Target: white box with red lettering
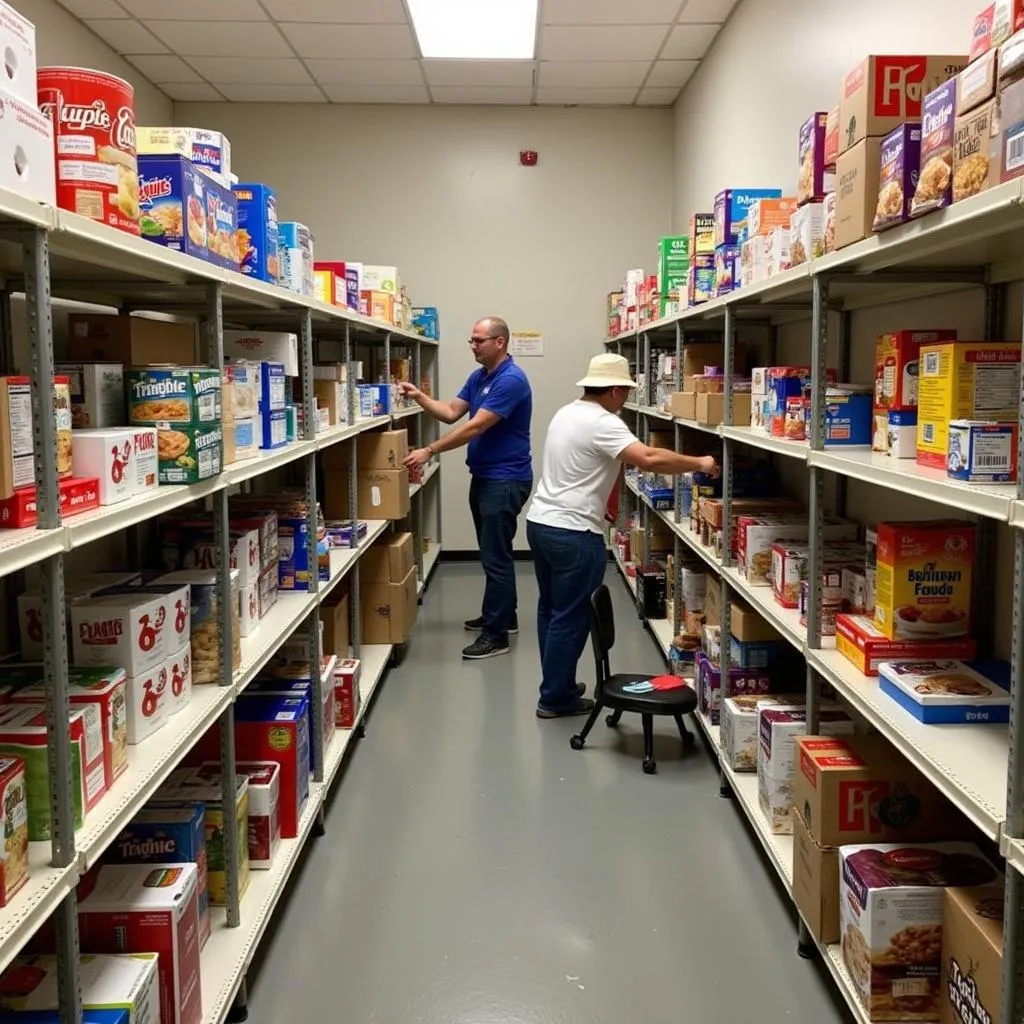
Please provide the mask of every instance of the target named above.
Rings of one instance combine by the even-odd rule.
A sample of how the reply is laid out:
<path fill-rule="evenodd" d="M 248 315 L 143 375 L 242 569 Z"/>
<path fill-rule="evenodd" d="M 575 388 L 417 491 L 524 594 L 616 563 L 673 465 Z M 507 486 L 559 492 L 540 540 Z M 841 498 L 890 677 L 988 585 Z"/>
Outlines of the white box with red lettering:
<path fill-rule="evenodd" d="M 87 667 L 122 667 L 130 678 L 138 676 L 164 663 L 168 654 L 164 648 L 165 597 L 161 594 L 124 592 L 80 599 L 70 606 L 74 664 Z"/>

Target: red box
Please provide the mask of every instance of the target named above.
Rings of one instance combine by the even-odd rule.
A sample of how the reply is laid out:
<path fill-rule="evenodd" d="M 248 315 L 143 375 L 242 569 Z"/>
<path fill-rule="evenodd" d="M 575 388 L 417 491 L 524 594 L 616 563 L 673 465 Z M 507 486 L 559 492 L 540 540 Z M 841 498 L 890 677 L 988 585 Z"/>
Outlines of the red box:
<path fill-rule="evenodd" d="M 976 16 L 973 25 L 971 43 L 969 54 L 969 61 L 972 62 L 987 53 L 992 48 L 992 31 L 995 12 L 995 4 L 991 3 Z"/>
<path fill-rule="evenodd" d="M 95 478 L 67 478 L 59 482 L 59 498 L 61 517 L 66 518 L 99 507 L 99 481 Z M 35 486 L 17 490 L 12 497 L 0 501 L 0 528 L 22 528 L 37 525 L 37 504 Z"/>
<path fill-rule="evenodd" d="M 335 717 L 336 728 L 350 729 L 354 727 L 360 704 L 359 684 L 361 665 L 360 661 L 355 659 L 338 660 L 334 671 Z"/>
<path fill-rule="evenodd" d="M 919 350 L 922 345 L 957 339 L 957 331 L 948 329 L 938 330 L 902 331 L 879 335 L 876 340 L 874 396 L 873 401 L 875 411 L 902 410 L 912 410 L 917 408 L 917 387 Z"/>
<path fill-rule="evenodd" d="M 841 653 L 866 676 L 878 676 L 878 665 L 885 661 L 928 660 L 970 660 L 976 656 L 976 644 L 973 637 L 965 636 L 943 640 L 912 641 L 908 640 L 890 640 L 876 627 L 871 616 L 851 615 L 843 613 L 836 616 L 836 649 Z"/>
<path fill-rule="evenodd" d="M 100 869 L 90 894 L 80 899 L 78 921 L 82 949 L 94 953 L 157 953 L 162 1024 L 202 1024 L 198 897 L 198 869 L 194 863 L 163 865 L 105 865 Z"/>

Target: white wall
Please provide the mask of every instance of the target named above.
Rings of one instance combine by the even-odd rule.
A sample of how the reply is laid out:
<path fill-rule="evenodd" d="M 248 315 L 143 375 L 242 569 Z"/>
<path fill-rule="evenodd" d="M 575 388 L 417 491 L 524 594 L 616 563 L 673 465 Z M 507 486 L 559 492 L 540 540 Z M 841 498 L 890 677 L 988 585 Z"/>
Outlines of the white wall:
<path fill-rule="evenodd" d="M 172 101 L 148 81 L 130 64 L 118 55 L 102 40 L 53 0 L 10 0 L 14 8 L 34 23 L 36 30 L 38 65 L 70 65 L 97 69 L 122 77 L 134 86 L 137 124 L 169 124 L 173 111 Z"/>
<path fill-rule="evenodd" d="M 841 79 L 864 56 L 871 53 L 967 53 L 974 16 L 984 4 L 971 0 L 861 0 L 857 4 L 831 0 L 742 0 L 713 44 L 712 49 L 675 104 L 675 154 L 673 219 L 676 231 L 686 231 L 691 213 L 710 211 L 716 191 L 729 186 L 781 187 L 790 194 L 795 188 L 797 172 L 797 135 L 800 124 L 814 111 L 831 109 L 838 101 Z"/>
<path fill-rule="evenodd" d="M 543 330 L 546 356 L 522 361 L 534 389 L 534 473 L 552 412 L 577 394 L 573 386 L 606 333 L 603 295 L 613 289 L 627 266 L 653 267 L 657 239 L 671 227 L 672 123 L 669 110 L 592 110 L 482 107 L 358 107 L 177 104 L 176 123 L 224 130 L 231 140 L 234 167 L 243 179 L 270 182 L 279 192 L 279 215 L 314 226 L 319 257 L 399 265 L 414 303 L 439 306 L 443 339 L 441 367 L 443 397 L 452 397 L 475 367 L 466 343 L 474 320 L 489 313 L 505 317 L 514 328 Z M 466 502 L 468 484 L 462 451 L 443 455 L 444 541 L 446 549 L 476 549 Z M 539 166 L 523 169 L 517 155 L 522 148 L 539 151 Z"/>

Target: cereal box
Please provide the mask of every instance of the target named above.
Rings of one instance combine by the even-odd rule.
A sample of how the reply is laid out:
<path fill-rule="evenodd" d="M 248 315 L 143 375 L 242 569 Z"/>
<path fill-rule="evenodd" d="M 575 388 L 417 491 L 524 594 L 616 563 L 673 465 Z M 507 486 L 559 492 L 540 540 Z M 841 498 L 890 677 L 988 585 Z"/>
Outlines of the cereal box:
<path fill-rule="evenodd" d="M 947 475 L 951 478 L 974 482 L 1012 482 L 1016 477 L 1018 442 L 1018 425 L 1014 423 L 996 423 L 988 421 L 954 420 L 949 425 L 947 464 Z"/>
<path fill-rule="evenodd" d="M 91 893 L 79 902 L 79 928 L 82 947 L 101 953 L 158 953 L 158 978 L 160 1001 L 160 1021 L 164 1024 L 202 1024 L 202 997 L 197 889 L 198 870 L 194 864 L 116 865 L 101 866 Z"/>
<path fill-rule="evenodd" d="M 336 716 L 335 723 L 337 728 L 350 729 L 354 727 L 361 700 L 359 683 L 361 672 L 361 662 L 357 659 L 339 659 L 336 664 L 334 675 L 334 689 Z"/>
<path fill-rule="evenodd" d="M 716 246 L 715 235 L 715 213 L 699 213 L 692 216 L 690 222 L 690 254 L 691 258 L 695 255 L 713 255 Z"/>
<path fill-rule="evenodd" d="M 972 659 L 976 653 L 976 642 L 969 636 L 892 640 L 875 626 L 873 615 L 839 614 L 836 619 L 836 647 L 863 675 L 878 676 L 881 663 L 888 661 L 937 659 Z"/>
<path fill-rule="evenodd" d="M 917 123 L 906 123 L 895 129 L 882 140 L 880 162 L 879 190 L 874 222 L 874 230 L 878 231 L 901 224 L 909 218 L 911 201 L 917 190 L 922 134 L 921 125 Z"/>
<path fill-rule="evenodd" d="M 21 759 L 25 768 L 29 841 L 50 840 L 50 811 L 46 716 L 45 708 L 40 704 L 20 705 L 11 704 L 0 708 L 0 756 L 11 759 Z M 72 797 L 75 827 L 81 827 L 87 813 L 95 807 L 106 791 L 105 774 L 105 749 L 100 712 L 96 704 L 72 705 L 69 718 L 69 730 L 71 745 Z"/>
<path fill-rule="evenodd" d="M 800 127 L 798 140 L 799 168 L 796 200 L 801 204 L 821 199 L 829 192 L 835 190 L 834 174 L 827 170 L 825 143 L 829 114 L 825 112 L 816 112 Z"/>
<path fill-rule="evenodd" d="M 955 119 L 956 80 L 950 80 L 938 86 L 925 97 L 921 115 L 920 172 L 910 208 L 911 216 L 917 216 L 949 205 L 952 201 L 952 177 Z"/>
<path fill-rule="evenodd" d="M 280 815 L 280 765 L 271 761 L 236 761 L 235 768 L 238 773 L 248 778 L 248 844 L 249 866 L 253 871 L 270 869 L 281 839 Z M 212 780 L 220 780 L 220 768 L 217 762 L 205 762 L 200 769 L 200 774 Z"/>
<path fill-rule="evenodd" d="M 208 259 L 207 191 L 212 185 L 209 179 L 186 159 L 179 156 L 139 156 L 139 174 L 140 231 L 143 237 L 166 247 L 204 260 Z"/>
<path fill-rule="evenodd" d="M 841 944 L 843 958 L 859 1000 L 871 1021 L 937 1021 L 939 1011 L 944 887 L 990 884 L 999 874 L 974 846 L 966 843 L 923 843 L 912 846 L 884 844 L 842 846 L 839 850 L 841 879 L 840 904 Z"/>
<path fill-rule="evenodd" d="M 942 639 L 970 634 L 975 527 L 959 520 L 878 523 L 877 576 L 875 624 L 889 639 L 911 640 Z"/>
<path fill-rule="evenodd" d="M 216 181 L 206 181 L 207 239 L 207 260 L 215 265 L 236 271 L 240 268 L 237 245 L 237 200 L 228 183 L 222 184 Z"/>
<path fill-rule="evenodd" d="M 153 953 L 111 955 L 80 955 L 77 975 L 81 991 L 83 1011 L 104 1014 L 96 1019 L 116 1021 L 110 1014 L 116 1011 L 127 1011 L 127 1024 L 159 1024 L 160 1004 L 158 980 L 158 955 Z M 39 1022 L 42 1014 L 58 1011 L 59 987 L 56 957 L 51 955 L 17 957 L 0 978 L 0 1006 L 3 1010 L 2 1019 L 8 1024 Z"/>
<path fill-rule="evenodd" d="M 21 757 L 5 757 L 0 760 L 0 824 L 5 841 L 0 856 L 0 906 L 6 906 L 29 879 L 27 790 L 25 764 Z"/>
<path fill-rule="evenodd" d="M 793 213 L 790 223 L 790 256 L 792 265 L 797 266 L 824 254 L 824 206 L 822 202 L 810 201 L 797 208 Z"/>
<path fill-rule="evenodd" d="M 124 373 L 130 423 L 153 426 L 182 425 L 219 425 L 222 416 L 220 371 L 205 367 L 148 367 L 127 369 Z M 162 447 L 160 456 L 167 457 Z"/>
<path fill-rule="evenodd" d="M 314 264 L 314 238 L 309 228 L 297 222 L 280 222 L 279 227 L 279 284 L 294 292 L 312 297 L 315 293 Z"/>
<path fill-rule="evenodd" d="M 993 100 L 956 119 L 954 133 L 953 201 L 957 202 L 987 190 L 999 182 L 1000 159 L 998 154 L 999 124 L 996 101 Z"/>
<path fill-rule="evenodd" d="M 115 427 L 121 426 L 125 421 L 125 396 L 122 363 L 59 363 L 54 366 L 55 372 L 69 379 L 72 425 L 72 429 Z"/>
<path fill-rule="evenodd" d="M 246 183 L 233 186 L 237 204 L 237 248 L 241 273 L 274 284 L 278 283 L 279 271 L 279 233 L 276 192 L 269 186 L 261 183 Z"/>
<path fill-rule="evenodd" d="M 781 198 L 782 189 L 758 188 L 731 188 L 718 193 L 715 199 L 714 210 L 714 241 L 716 250 L 720 245 L 737 245 L 739 232 L 746 220 L 748 207 L 756 200 L 763 198 Z"/>
<path fill-rule="evenodd" d="M 285 369 L 283 363 L 265 360 L 259 363 L 259 408 L 263 411 L 270 411 L 283 410 L 286 404 L 287 393 Z"/>
<path fill-rule="evenodd" d="M 715 286 L 715 297 L 721 296 L 729 293 L 736 287 L 737 280 L 737 262 L 740 250 L 734 245 L 726 245 L 716 249 L 714 260 Z"/>
<path fill-rule="evenodd" d="M 886 662 L 879 665 L 880 689 L 920 721 L 929 724 L 942 723 L 1004 723 L 1009 721 L 1009 667 L 1006 663 L 994 662 L 977 663 L 985 670 L 986 675 L 970 664 L 958 661 L 914 661 L 910 662 Z"/>
<path fill-rule="evenodd" d="M 164 662 L 169 652 L 165 649 L 164 627 L 168 612 L 166 601 L 163 595 L 137 591 L 95 596 L 75 601 L 70 607 L 73 654 L 75 665 L 92 667 L 119 666 L 133 677 Z"/>
<path fill-rule="evenodd" d="M 137 152 L 141 156 L 158 155 L 162 156 L 177 155 L 184 158 L 203 171 L 204 175 L 225 185 L 229 183 L 231 172 L 230 144 L 226 136 L 214 131 L 184 127 L 165 127 L 137 126 L 136 131 Z"/>
<path fill-rule="evenodd" d="M 17 489 L 33 487 L 35 482 L 33 451 L 33 419 L 30 378 L 26 376 L 0 377 L 0 498 L 10 498 Z M 69 379 L 64 376 L 53 376 L 53 404 L 56 434 L 58 475 L 63 479 L 72 475 L 72 421 Z"/>
<path fill-rule="evenodd" d="M 919 359 L 917 462 L 922 465 L 945 468 L 948 450 L 948 423 L 958 419 L 985 420 L 997 422 L 1016 422 L 1018 417 L 1021 347 L 1019 343 L 995 342 L 991 343 L 960 341 L 922 345 Z"/>
<path fill-rule="evenodd" d="M 1003 918 L 1005 894 L 1003 882 L 990 885 L 949 889 L 945 891 L 942 946 L 939 1019 L 942 1024 L 1002 1024 L 1001 1005 L 1003 986 Z"/>
<path fill-rule="evenodd" d="M 210 905 L 208 887 L 208 860 L 203 806 L 200 802 L 178 807 L 149 806 L 142 809 L 125 828 L 104 854 L 106 862 L 120 864 L 195 863 L 197 870 L 197 890 L 200 936 L 200 946 L 204 945 L 210 933 Z"/>
<path fill-rule="evenodd" d="M 757 764 L 758 732 L 758 709 L 763 706 L 793 707 L 798 708 L 804 704 L 805 696 L 796 694 L 768 694 L 729 697 L 722 702 L 721 713 L 721 745 L 723 757 L 728 765 L 736 772 L 755 772 Z"/>
<path fill-rule="evenodd" d="M 840 152 L 840 110 L 838 105 L 827 112 L 823 148 L 823 157 L 825 169 L 834 173 L 836 162 Z M 832 190 L 825 189 L 826 194 Z"/>

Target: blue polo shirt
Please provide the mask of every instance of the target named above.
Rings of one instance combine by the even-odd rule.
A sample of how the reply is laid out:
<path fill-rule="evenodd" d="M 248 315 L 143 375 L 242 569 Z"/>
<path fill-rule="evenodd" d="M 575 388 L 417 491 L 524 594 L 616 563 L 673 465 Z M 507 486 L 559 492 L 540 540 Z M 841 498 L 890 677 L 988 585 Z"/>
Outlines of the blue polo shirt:
<path fill-rule="evenodd" d="M 530 428 L 532 413 L 532 392 L 526 376 L 510 356 L 489 375 L 483 366 L 473 373 L 457 396 L 468 403 L 470 418 L 483 408 L 502 418 L 499 422 L 468 443 L 467 465 L 472 475 L 481 479 L 520 481 L 532 481 L 532 466 L 530 446 Z"/>

